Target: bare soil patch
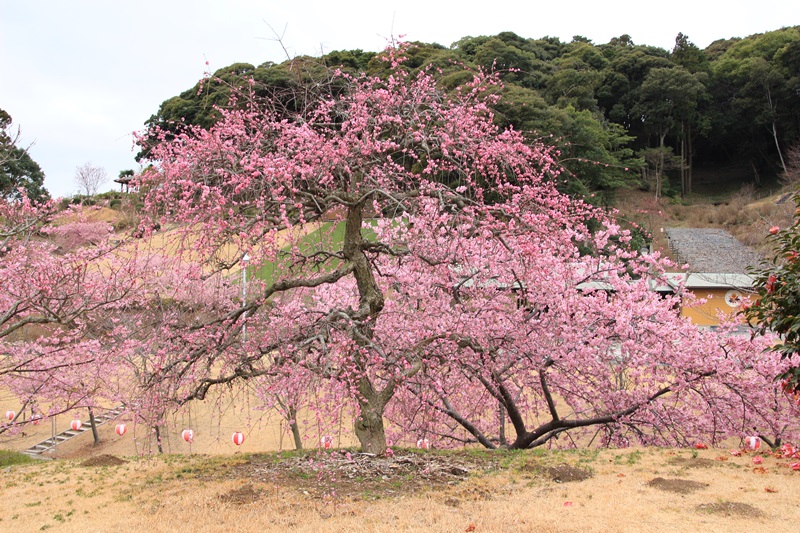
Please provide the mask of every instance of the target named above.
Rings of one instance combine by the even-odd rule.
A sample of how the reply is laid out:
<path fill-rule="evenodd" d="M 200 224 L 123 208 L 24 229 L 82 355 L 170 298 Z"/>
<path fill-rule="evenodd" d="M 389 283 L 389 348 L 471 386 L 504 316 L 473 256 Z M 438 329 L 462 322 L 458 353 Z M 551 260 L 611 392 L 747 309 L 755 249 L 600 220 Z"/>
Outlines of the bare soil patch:
<path fill-rule="evenodd" d="M 708 487 L 709 483 L 703 483 L 690 480 L 680 479 L 670 479 L 659 477 L 657 477 L 648 482 L 647 486 L 666 491 L 681 494 L 689 494 Z"/>
<path fill-rule="evenodd" d="M 695 508 L 700 512 L 731 517 L 760 518 L 765 515 L 762 511 L 749 504 L 739 502 L 728 501 L 699 505 Z"/>
<path fill-rule="evenodd" d="M 380 456 L 343 450 L 330 452 L 312 452 L 301 454 L 258 454 L 250 456 L 246 462 L 235 465 L 223 475 L 229 479 L 245 479 L 251 482 L 272 483 L 316 497 L 331 497 L 368 500 L 403 495 L 457 484 L 472 475 L 481 475 L 496 469 L 497 461 L 484 457 L 475 457 L 466 453 L 442 455 L 401 451 L 391 456 Z"/>
<path fill-rule="evenodd" d="M 549 478 L 554 482 L 559 483 L 583 481 L 591 478 L 593 473 L 589 470 L 569 465 L 565 463 L 562 463 L 558 465 L 547 467 L 545 470 Z"/>
<path fill-rule="evenodd" d="M 709 468 L 718 465 L 718 463 L 711 459 L 696 457 L 674 457 L 668 460 L 668 464 L 684 468 Z"/>
<path fill-rule="evenodd" d="M 118 457 L 112 455 L 104 454 L 102 455 L 94 456 L 80 463 L 80 466 L 86 467 L 103 466 L 116 466 L 121 465 L 127 463 L 127 461 Z"/>
<path fill-rule="evenodd" d="M 254 503 L 261 499 L 262 491 L 255 488 L 252 484 L 248 484 L 232 490 L 220 496 L 220 501 L 236 505 L 245 505 Z"/>

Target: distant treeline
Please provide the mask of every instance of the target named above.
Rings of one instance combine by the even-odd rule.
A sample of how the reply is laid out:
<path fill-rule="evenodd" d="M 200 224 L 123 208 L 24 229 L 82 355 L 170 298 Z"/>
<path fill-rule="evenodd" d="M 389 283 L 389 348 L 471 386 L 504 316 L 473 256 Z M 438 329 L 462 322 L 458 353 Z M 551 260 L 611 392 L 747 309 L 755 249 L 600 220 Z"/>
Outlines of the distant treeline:
<path fill-rule="evenodd" d="M 408 52 L 407 69 L 433 68 L 445 89 L 452 90 L 471 79 L 470 69 L 482 68 L 500 71 L 505 84 L 500 102 L 495 106 L 498 121 L 534 136 L 548 138 L 559 146 L 562 164 L 569 171 L 562 186 L 567 191 L 605 201 L 619 188 L 641 186 L 659 195 L 684 195 L 692 192 L 694 177 L 712 169 L 724 169 L 731 186 L 779 177 L 792 165 L 787 154 L 800 143 L 800 25 L 748 37 L 717 40 L 703 50 L 679 33 L 672 50 L 635 44 L 627 34 L 599 46 L 578 35 L 569 44 L 552 37 L 528 39 L 507 31 L 494 36 L 465 37 L 448 47 L 418 42 Z M 250 85 L 256 97 L 282 98 L 285 110 L 306 106 L 316 91 L 336 92 L 345 85 L 330 74 L 335 67 L 354 74 L 380 75 L 389 71 L 377 52 L 335 51 L 318 58 L 300 57 L 277 64 L 269 62 L 256 66 L 240 62 L 216 71 L 213 76 L 179 95 L 166 100 L 146 124 L 175 131 L 187 123 L 208 127 L 216 120 L 215 106 L 227 106 L 233 90 Z"/>

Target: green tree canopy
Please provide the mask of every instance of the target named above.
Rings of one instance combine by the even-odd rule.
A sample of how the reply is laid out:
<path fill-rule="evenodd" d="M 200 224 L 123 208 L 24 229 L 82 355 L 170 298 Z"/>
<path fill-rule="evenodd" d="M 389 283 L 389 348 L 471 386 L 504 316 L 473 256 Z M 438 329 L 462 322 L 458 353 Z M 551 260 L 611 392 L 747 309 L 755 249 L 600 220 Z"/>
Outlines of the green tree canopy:
<path fill-rule="evenodd" d="M 18 146 L 18 130 L 15 134 L 12 128 L 12 117 L 5 111 L 0 108 L 0 198 L 18 198 L 20 194 L 19 189 L 23 189 L 30 198 L 38 201 L 48 199 L 50 195 L 43 185 L 45 176 L 39 165 L 31 158 L 27 150 Z"/>

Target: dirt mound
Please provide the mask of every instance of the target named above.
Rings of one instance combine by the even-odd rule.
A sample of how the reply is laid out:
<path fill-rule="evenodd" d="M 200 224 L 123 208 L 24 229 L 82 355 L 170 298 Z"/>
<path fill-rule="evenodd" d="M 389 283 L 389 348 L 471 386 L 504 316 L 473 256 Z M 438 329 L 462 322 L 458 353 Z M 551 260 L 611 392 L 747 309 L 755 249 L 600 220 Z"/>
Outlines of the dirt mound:
<path fill-rule="evenodd" d="M 247 463 L 234 466 L 227 477 L 244 478 L 253 482 L 277 483 L 284 487 L 291 486 L 301 492 L 323 495 L 335 492 L 338 496 L 348 496 L 358 499 L 373 499 L 437 486 L 457 484 L 467 478 L 470 473 L 493 468 L 494 461 L 475 459 L 466 454 L 447 456 L 408 452 L 399 452 L 393 457 L 376 456 L 372 454 L 342 451 L 328 453 L 322 452 L 309 453 L 296 456 L 253 455 Z"/>
<path fill-rule="evenodd" d="M 727 501 L 715 503 L 698 505 L 696 509 L 701 512 L 712 514 L 716 514 L 731 517 L 759 518 L 764 516 L 764 513 L 758 509 L 748 504 L 737 502 Z"/>
<path fill-rule="evenodd" d="M 689 458 L 679 457 L 673 457 L 667 462 L 671 465 L 686 468 L 708 468 L 716 465 L 715 461 L 710 459 L 693 457 Z"/>
<path fill-rule="evenodd" d="M 220 495 L 219 499 L 224 502 L 236 505 L 244 505 L 256 502 L 261 498 L 261 493 L 251 484 L 247 484 L 239 488 L 232 490 L 226 494 Z"/>
<path fill-rule="evenodd" d="M 592 477 L 593 475 L 591 471 L 563 463 L 558 465 L 546 468 L 545 471 L 552 481 L 557 483 L 583 481 Z"/>
<path fill-rule="evenodd" d="M 681 494 L 688 494 L 707 487 L 710 485 L 708 484 L 690 480 L 678 479 L 668 479 L 657 477 L 648 482 L 647 486 L 670 492 L 673 492 Z"/>
<path fill-rule="evenodd" d="M 95 466 L 116 466 L 121 465 L 127 463 L 127 461 L 112 455 L 104 454 L 102 455 L 94 456 L 80 463 L 80 466 L 88 467 Z"/>

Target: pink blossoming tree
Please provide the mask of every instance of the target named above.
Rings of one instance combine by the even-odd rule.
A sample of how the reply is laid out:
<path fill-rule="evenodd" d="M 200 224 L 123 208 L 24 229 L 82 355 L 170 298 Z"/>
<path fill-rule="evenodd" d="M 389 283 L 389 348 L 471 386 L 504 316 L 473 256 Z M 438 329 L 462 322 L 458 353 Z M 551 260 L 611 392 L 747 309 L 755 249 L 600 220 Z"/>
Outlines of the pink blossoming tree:
<path fill-rule="evenodd" d="M 633 442 L 687 444 L 700 437 L 712 441 L 757 430 L 776 439 L 795 436 L 793 404 L 768 384 L 783 363 L 762 352 L 759 343 L 699 330 L 678 316 L 676 299 L 661 298 L 651 290 L 665 266 L 658 258 L 628 250 L 629 235 L 602 212 L 558 193 L 551 183 L 560 174 L 550 150 L 515 131 L 496 128 L 490 107 L 498 77 L 479 72 L 459 90 L 446 94 L 427 71 L 411 76 L 403 68 L 402 49 L 386 51 L 392 74 L 384 78 L 337 76 L 336 91 L 288 110 L 243 94 L 236 109 L 220 109 L 221 120 L 210 129 L 190 128 L 175 137 L 165 131 L 149 154 L 155 166 L 140 179 L 151 224 L 177 228 L 179 256 L 203 264 L 208 276 L 234 268 L 245 253 L 251 259 L 245 303 L 230 301 L 195 315 L 191 324 L 160 323 L 158 358 L 147 381 L 155 402 L 203 399 L 211 387 L 246 380 L 257 382 L 265 397 L 291 398 L 291 414 L 301 403 L 329 421 L 345 404 L 353 408 L 355 432 L 363 450 L 379 454 L 386 449 L 385 417 L 411 442 L 424 435 L 438 436 L 439 446 L 474 441 L 489 447 L 533 448 L 568 433 L 567 445 L 598 432 L 604 445 Z M 311 387 L 317 392 L 313 406 L 307 393 Z"/>

